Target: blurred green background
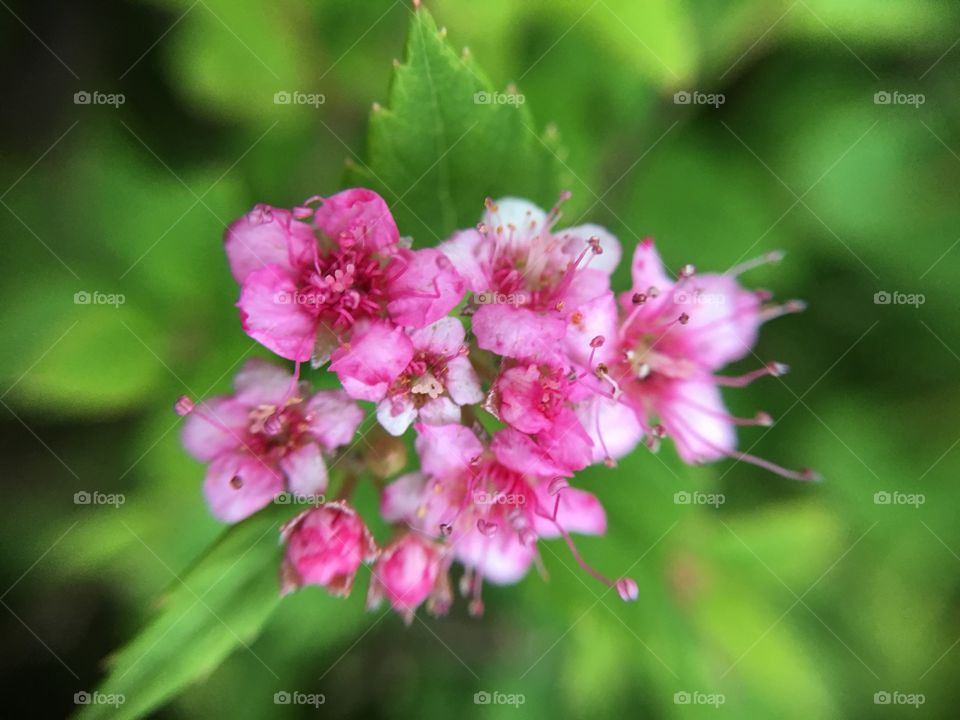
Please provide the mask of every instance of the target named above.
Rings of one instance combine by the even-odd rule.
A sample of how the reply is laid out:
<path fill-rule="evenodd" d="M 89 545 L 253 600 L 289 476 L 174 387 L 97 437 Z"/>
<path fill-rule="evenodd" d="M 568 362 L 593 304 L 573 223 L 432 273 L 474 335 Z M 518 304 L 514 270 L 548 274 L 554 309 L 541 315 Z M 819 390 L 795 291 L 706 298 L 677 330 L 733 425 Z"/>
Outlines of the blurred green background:
<path fill-rule="evenodd" d="M 810 303 L 807 312 L 766 326 L 756 356 L 791 364 L 792 373 L 725 396 L 740 415 L 762 407 L 779 420 L 773 428 L 742 431 L 741 448 L 792 466 L 813 466 L 826 476 L 822 484 L 800 486 L 739 462 L 684 468 L 668 445 L 657 457 L 640 449 L 615 470 L 593 469 L 578 478 L 609 510 L 609 535 L 581 540 L 580 549 L 603 573 L 636 577 L 641 598 L 627 606 L 579 572 L 561 542 L 543 545 L 549 583 L 532 574 L 516 587 L 486 589 L 487 616 L 470 620 L 460 602 L 449 618 L 404 625 L 395 615 L 364 614 L 365 576 L 348 601 L 334 601 L 314 587 L 284 600 L 258 637 L 156 714 L 166 718 L 312 716 L 314 708 L 274 706 L 276 690 L 324 693 L 329 717 L 755 717 L 786 718 L 955 717 L 960 694 L 952 680 L 960 670 L 960 502 L 958 432 L 960 217 L 960 4 L 933 0 L 586 0 L 457 2 L 430 0 L 427 4 L 456 48 L 465 46 L 499 88 L 516 82 L 538 127 L 556 126 L 572 199 L 564 221 L 587 219 L 610 227 L 629 251 L 642 236 L 654 235 L 668 265 L 719 271 L 778 247 L 788 251 L 785 262 L 753 272 L 746 281 Z M 0 414 L 5 470 L 0 496 L 3 704 L 10 715 L 62 716 L 73 710 L 73 694 L 102 680 L 104 658 L 130 639 L 156 610 L 155 600 L 221 533 L 200 496 L 203 468 L 181 452 L 172 402 L 184 391 L 200 397 L 228 390 L 230 375 L 245 357 L 266 354 L 241 332 L 221 239 L 224 225 L 259 201 L 285 206 L 341 188 L 345 160 L 363 161 L 371 103 L 385 101 L 394 58 L 401 57 L 411 7 L 391 0 L 235 3 L 228 0 L 52 3 L 45 0 L 0 7 L 2 130 L 0 134 L 0 235 L 3 239 Z M 283 90 L 325 94 L 322 106 L 277 106 L 271 96 Z M 124 493 L 120 508 L 75 505 L 75 492 Z M 524 707 L 475 705 L 477 691 L 524 694 Z M 720 508 L 676 504 L 678 491 L 724 493 Z M 74 92 L 124 93 L 122 106 L 76 105 Z M 724 93 L 722 106 L 676 104 L 675 91 Z M 83 291 L 125 295 L 119 306 L 74 304 Z M 874 302 L 882 291 L 924 295 L 921 306 Z M 922 494 L 923 505 L 877 503 L 877 492 Z M 885 693 L 923 694 L 922 707 L 878 703 Z M 924 96 L 920 105 L 875 102 L 877 92 Z M 684 702 L 696 693 L 724 695 L 722 707 Z"/>

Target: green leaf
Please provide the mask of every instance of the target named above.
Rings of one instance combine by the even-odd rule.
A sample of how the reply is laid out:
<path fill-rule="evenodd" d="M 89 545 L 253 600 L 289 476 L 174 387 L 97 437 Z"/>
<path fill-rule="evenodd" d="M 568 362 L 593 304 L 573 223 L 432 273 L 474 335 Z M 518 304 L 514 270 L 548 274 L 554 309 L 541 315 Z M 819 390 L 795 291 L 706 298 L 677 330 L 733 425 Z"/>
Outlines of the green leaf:
<path fill-rule="evenodd" d="M 161 599 L 159 615 L 110 661 L 110 674 L 97 691 L 105 694 L 124 695 L 123 705 L 91 704 L 80 709 L 77 718 L 136 718 L 151 712 L 186 687 L 209 674 L 240 644 L 250 653 L 249 646 L 280 602 L 277 573 L 281 556 L 277 541 L 280 523 L 290 514 L 290 507 L 273 505 L 226 531 L 205 556 L 177 581 L 169 593 Z"/>
<path fill-rule="evenodd" d="M 367 185 L 384 195 L 394 212 L 402 233 L 429 242 L 443 240 L 453 230 L 475 224 L 481 215 L 483 197 L 521 196 L 548 207 L 558 198 L 564 173 L 555 132 L 539 133 L 523 95 L 511 88 L 500 93 L 477 67 L 468 53 L 457 55 L 429 13 L 421 8 L 415 12 L 407 43 L 405 61 L 395 69 L 387 107 L 373 109 L 368 145 L 369 163 L 348 169 L 350 183 Z"/>

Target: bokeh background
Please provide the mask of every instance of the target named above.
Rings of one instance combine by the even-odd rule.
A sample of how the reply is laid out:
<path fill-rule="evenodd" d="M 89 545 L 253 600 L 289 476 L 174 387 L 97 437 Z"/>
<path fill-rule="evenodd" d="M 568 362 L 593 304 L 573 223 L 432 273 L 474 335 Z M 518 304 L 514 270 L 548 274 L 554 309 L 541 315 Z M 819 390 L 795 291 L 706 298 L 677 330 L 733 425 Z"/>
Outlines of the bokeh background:
<path fill-rule="evenodd" d="M 628 572 L 640 582 L 640 599 L 627 606 L 579 572 L 560 542 L 545 546 L 546 583 L 533 573 L 516 587 L 486 589 L 487 617 L 474 621 L 459 603 L 449 618 L 404 625 L 396 616 L 363 613 L 366 577 L 346 602 L 311 588 L 281 602 L 258 638 L 156 713 L 165 718 L 311 716 L 317 710 L 273 705 L 277 689 L 324 693 L 329 717 L 857 717 L 953 717 L 960 660 L 959 404 L 960 136 L 960 4 L 943 0 L 722 0 L 429 1 L 455 47 L 466 46 L 499 88 L 515 81 L 539 127 L 557 126 L 572 193 L 565 218 L 604 223 L 630 248 L 652 234 L 670 266 L 720 270 L 773 249 L 787 250 L 786 261 L 751 273 L 750 283 L 809 301 L 807 312 L 768 324 L 745 371 L 768 359 L 789 363 L 793 372 L 726 395 L 740 415 L 763 407 L 779 422 L 741 433 L 741 448 L 786 464 L 820 469 L 824 483 L 800 485 L 739 462 L 684 468 L 668 445 L 656 457 L 640 449 L 615 470 L 594 469 L 578 479 L 605 501 L 609 535 L 581 540 L 581 551 L 610 576 Z M 3 1 L 1 9 L 0 235 L 3 239 L 0 391 L 3 455 L 0 624 L 4 714 L 54 717 L 73 711 L 73 694 L 102 680 L 105 660 L 157 611 L 156 599 L 221 533 L 199 494 L 203 470 L 179 449 L 176 396 L 222 393 L 241 359 L 264 353 L 241 332 L 221 240 L 224 225 L 259 200 L 282 206 L 342 187 L 345 160 L 362 161 L 371 103 L 385 100 L 394 58 L 401 57 L 411 10 L 407 2 L 168 0 L 59 3 Z M 271 97 L 283 89 L 324 94 L 322 106 L 277 106 Z M 524 694 L 524 707 L 474 705 L 478 690 Z M 123 493 L 121 507 L 76 505 L 75 492 Z M 722 106 L 675 104 L 680 90 L 724 94 Z M 724 494 L 720 508 L 677 504 L 681 491 Z M 123 105 L 76 105 L 74 93 L 123 93 Z M 125 295 L 120 306 L 75 304 L 83 291 Z M 882 705 L 883 693 L 923 694 L 923 706 Z M 877 292 L 923 295 L 923 305 L 877 303 Z M 723 694 L 723 706 L 684 704 L 679 693 Z M 877 92 L 923 95 L 914 104 L 876 103 Z M 878 492 L 918 495 L 914 504 L 883 504 Z"/>

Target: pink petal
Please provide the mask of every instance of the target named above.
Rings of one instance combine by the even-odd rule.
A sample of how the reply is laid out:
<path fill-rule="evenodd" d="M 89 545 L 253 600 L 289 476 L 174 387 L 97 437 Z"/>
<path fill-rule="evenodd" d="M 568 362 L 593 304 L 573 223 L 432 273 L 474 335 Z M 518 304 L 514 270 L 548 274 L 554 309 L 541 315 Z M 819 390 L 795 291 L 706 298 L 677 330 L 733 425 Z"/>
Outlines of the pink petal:
<path fill-rule="evenodd" d="M 521 474 L 536 478 L 552 478 L 558 476 L 567 476 L 571 473 L 567 467 L 555 460 L 529 436 L 509 427 L 497 431 L 491 443 L 491 447 L 498 461 L 512 470 Z"/>
<path fill-rule="evenodd" d="M 633 409 L 618 401 L 596 395 L 591 399 L 576 406 L 575 411 L 581 423 L 593 442 L 593 463 L 605 460 L 607 453 L 614 459 L 619 459 L 634 450 L 644 435 L 644 430 Z"/>
<path fill-rule="evenodd" d="M 567 353 L 571 360 L 586 367 L 589 358 L 593 357 L 592 368 L 599 363 L 610 363 L 617 357 L 618 333 L 618 313 L 616 300 L 612 293 L 608 292 L 586 303 L 579 305 L 579 322 L 572 322 L 568 325 L 564 345 Z M 603 338 L 603 344 L 596 349 L 590 345 L 597 336 Z"/>
<path fill-rule="evenodd" d="M 386 269 L 388 279 L 386 288 L 389 299 L 387 309 L 392 319 L 399 324 L 408 327 L 422 327 L 438 320 L 444 316 L 460 302 L 465 292 L 466 282 L 456 271 L 449 259 L 434 247 L 415 251 L 400 249 Z"/>
<path fill-rule="evenodd" d="M 384 519 L 388 522 L 412 521 L 416 514 L 417 509 L 423 501 L 425 488 L 427 481 L 425 476 L 418 471 L 401 476 L 386 486 L 381 496 L 380 511 Z"/>
<path fill-rule="evenodd" d="M 536 488 L 537 501 L 543 513 L 552 517 L 556 505 L 556 523 L 542 517 L 534 516 L 534 529 L 539 537 L 552 538 L 560 536 L 557 523 L 567 532 L 574 532 L 584 534 L 601 535 L 605 533 L 607 528 L 605 511 L 599 500 L 591 493 L 571 487 L 561 490 L 555 495 L 551 495 L 548 489 L 551 482 L 546 480 L 539 483 Z"/>
<path fill-rule="evenodd" d="M 490 538 L 474 528 L 458 540 L 454 546 L 456 556 L 463 564 L 480 572 L 485 580 L 495 584 L 514 584 L 525 576 L 536 554 L 535 544 L 523 545 L 515 532 L 504 532 L 502 527 L 500 532 Z"/>
<path fill-rule="evenodd" d="M 385 320 L 375 320 L 357 324 L 349 343 L 333 352 L 330 370 L 336 373 L 347 393 L 356 399 L 378 402 L 384 398 L 390 386 L 408 365 L 414 354 L 413 346 L 403 329 Z"/>
<path fill-rule="evenodd" d="M 657 287 L 662 294 L 674 284 L 665 274 L 662 261 L 651 238 L 647 238 L 639 242 L 635 250 L 631 267 L 633 287 L 633 292 L 647 293 L 650 287 Z"/>
<path fill-rule="evenodd" d="M 467 229 L 456 233 L 448 240 L 438 245 L 438 249 L 450 260 L 456 270 L 465 280 L 467 285 L 466 289 L 476 292 L 484 292 L 492 289 L 493 283 L 490 272 L 494 243 L 489 242 L 476 229 Z"/>
<path fill-rule="evenodd" d="M 296 274 L 296 269 L 301 263 L 311 261 L 316 242 L 310 226 L 295 220 L 289 210 L 274 208 L 268 205 L 259 204 L 231 224 L 225 234 L 225 247 L 232 274 L 241 285 L 249 274 L 268 265 L 278 265 L 291 274 Z"/>
<path fill-rule="evenodd" d="M 209 399 L 200 404 L 185 420 L 182 432 L 182 442 L 189 455 L 202 462 L 208 462 L 226 452 L 232 451 L 242 446 L 250 422 L 248 406 L 232 397 L 221 396 Z"/>
<path fill-rule="evenodd" d="M 285 401 L 291 389 L 293 376 L 287 369 L 261 358 L 254 358 L 247 361 L 234 379 L 234 384 L 237 399 L 250 407 L 255 407 L 261 405 L 280 405 Z"/>
<path fill-rule="evenodd" d="M 461 419 L 461 415 L 460 406 L 453 402 L 449 397 L 441 396 L 427 401 L 419 411 L 419 416 L 422 423 L 429 425 L 442 425 L 459 423 Z"/>
<path fill-rule="evenodd" d="M 681 343 L 690 357 L 705 367 L 712 369 L 718 369 L 747 355 L 756 343 L 759 328 L 761 324 L 761 302 L 756 294 L 740 287 L 735 279 L 724 275 L 708 274 L 694 276 L 678 287 L 674 297 L 679 312 L 687 312 L 690 321 L 673 335 L 677 343 Z"/>
<path fill-rule="evenodd" d="M 557 474 L 566 476 L 589 465 L 593 457 L 593 442 L 572 410 L 564 408 L 554 419 L 550 428 L 536 435 L 536 443 L 539 449 L 548 455 L 552 462 L 559 464 L 565 471 Z"/>
<path fill-rule="evenodd" d="M 602 250 L 601 254 L 595 254 L 590 260 L 588 267 L 593 270 L 597 270 L 609 275 L 616 269 L 619 264 L 622 253 L 620 244 L 616 237 L 603 227 L 591 223 L 563 229 L 556 232 L 556 236 L 564 243 L 564 248 L 567 254 L 575 258 L 588 246 L 587 242 L 593 238 L 598 238 Z"/>
<path fill-rule="evenodd" d="M 505 357 L 554 359 L 560 356 L 561 341 L 566 333 L 567 325 L 561 318 L 540 314 L 528 309 L 495 304 L 481 306 L 473 316 L 472 329 L 481 348 Z"/>
<path fill-rule="evenodd" d="M 204 493 L 212 513 L 218 518 L 226 522 L 237 522 L 251 515 L 269 504 L 277 494 L 283 491 L 283 481 L 279 472 L 261 462 L 259 458 L 246 452 L 237 452 L 222 455 L 214 460 L 208 468 L 204 484 Z"/>
<path fill-rule="evenodd" d="M 548 429 L 552 424 L 552 420 L 541 411 L 541 400 L 543 392 L 539 367 L 535 364 L 512 367 L 503 372 L 496 381 L 496 388 L 500 398 L 500 414 L 503 421 L 524 433 L 537 433 Z"/>
<path fill-rule="evenodd" d="M 439 426 L 419 424 L 416 427 L 417 433 L 416 448 L 421 460 L 421 468 L 428 475 L 439 479 L 462 476 L 469 473 L 474 466 L 474 459 L 482 457 L 483 447 L 479 440 L 469 428 L 459 424 Z"/>
<path fill-rule="evenodd" d="M 325 493 L 328 480 L 327 469 L 319 447 L 314 443 L 308 443 L 288 453 L 280 460 L 280 466 L 286 476 L 289 492 L 300 495 L 316 495 Z"/>
<path fill-rule="evenodd" d="M 498 227 L 504 228 L 504 235 L 510 225 L 515 228 L 514 236 L 515 248 L 528 248 L 531 239 L 540 233 L 546 221 L 546 212 L 528 200 L 512 197 L 504 197 L 494 203 L 496 209 L 493 213 L 489 209 L 484 213 L 483 222 L 494 235 Z"/>
<path fill-rule="evenodd" d="M 305 406 L 305 413 L 311 435 L 328 451 L 347 444 L 352 440 L 364 417 L 364 411 L 343 391 L 319 391 L 308 400 Z"/>
<path fill-rule="evenodd" d="M 687 463 L 707 462 L 724 456 L 725 452 L 733 450 L 736 444 L 735 426 L 726 418 L 727 414 L 719 389 L 710 381 L 671 381 L 663 395 L 654 401 L 654 410 L 659 415 L 668 435 L 674 442 L 680 457 Z"/>
<path fill-rule="evenodd" d="M 465 332 L 463 325 L 457 318 L 446 316 L 427 326 L 413 330 L 409 334 L 413 347 L 419 351 L 426 351 L 441 356 L 454 356 L 464 344 Z"/>
<path fill-rule="evenodd" d="M 399 244 L 399 235 L 395 222 L 385 201 L 374 191 L 362 188 L 356 188 L 343 191 L 325 199 L 317 209 L 314 218 L 316 226 L 330 238 L 342 245 L 341 239 L 346 238 L 348 242 L 356 242 L 366 249 L 382 251 L 389 250 Z"/>
<path fill-rule="evenodd" d="M 417 418 L 417 409 L 409 395 L 403 395 L 395 397 L 389 397 L 380 401 L 377 407 L 377 418 L 381 425 L 387 432 L 396 437 L 401 436 Z"/>
<path fill-rule="evenodd" d="M 446 389 L 453 401 L 461 406 L 480 403 L 485 397 L 477 374 L 469 360 L 466 356 L 459 356 L 447 362 Z"/>
<path fill-rule="evenodd" d="M 249 274 L 243 285 L 238 305 L 244 330 L 248 335 L 282 357 L 292 360 L 303 361 L 309 360 L 314 346 L 318 322 L 305 307 L 291 300 L 296 299 L 297 287 L 293 278 L 277 265 L 270 265 Z"/>

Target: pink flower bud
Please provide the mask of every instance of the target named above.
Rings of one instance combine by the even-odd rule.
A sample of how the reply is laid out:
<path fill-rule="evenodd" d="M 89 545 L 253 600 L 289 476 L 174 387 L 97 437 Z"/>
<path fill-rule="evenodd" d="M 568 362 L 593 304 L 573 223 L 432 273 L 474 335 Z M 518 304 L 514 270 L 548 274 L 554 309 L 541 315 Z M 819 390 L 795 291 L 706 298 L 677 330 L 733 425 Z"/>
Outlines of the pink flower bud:
<path fill-rule="evenodd" d="M 441 570 L 441 547 L 415 533 L 409 533 L 392 542 L 379 557 L 373 569 L 373 576 L 368 597 L 368 607 L 376 607 L 385 596 L 392 608 L 403 615 L 408 625 L 412 620 L 414 611 L 435 589 Z"/>
<path fill-rule="evenodd" d="M 337 596 L 349 595 L 355 575 L 361 563 L 375 559 L 378 552 L 372 536 L 357 513 L 344 501 L 338 501 L 305 511 L 283 527 L 282 536 L 286 549 L 281 575 L 281 593 L 285 594 L 305 585 L 321 585 Z"/>

